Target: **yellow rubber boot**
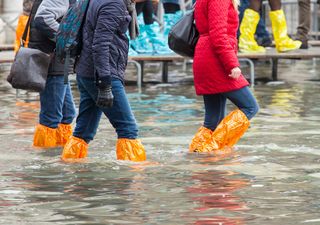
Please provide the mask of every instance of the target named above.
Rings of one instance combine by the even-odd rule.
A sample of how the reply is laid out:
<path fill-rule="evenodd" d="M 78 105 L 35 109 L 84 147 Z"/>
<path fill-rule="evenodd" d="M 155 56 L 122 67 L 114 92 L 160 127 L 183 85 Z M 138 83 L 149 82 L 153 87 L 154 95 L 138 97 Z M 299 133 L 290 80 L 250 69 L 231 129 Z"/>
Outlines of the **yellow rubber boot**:
<path fill-rule="evenodd" d="M 57 130 L 57 145 L 64 146 L 72 135 L 72 128 L 71 124 L 59 124 Z"/>
<path fill-rule="evenodd" d="M 202 126 L 199 129 L 195 136 L 193 138 L 189 147 L 189 151 L 192 152 L 208 152 L 208 151 L 217 146 L 210 146 L 210 145 L 212 142 L 212 135 L 213 131 L 209 129 Z"/>
<path fill-rule="evenodd" d="M 62 154 L 61 159 L 65 161 L 69 161 L 75 159 L 81 159 L 87 157 L 88 148 L 88 144 L 82 139 L 72 136 L 71 136 L 64 147 Z"/>
<path fill-rule="evenodd" d="M 240 51 L 246 53 L 263 53 L 266 51 L 264 47 L 258 45 L 255 39 L 255 34 L 258 23 L 259 23 L 260 17 L 259 13 L 251 9 L 246 9 L 240 26 L 239 48 Z"/>
<path fill-rule="evenodd" d="M 59 146 L 57 144 L 57 129 L 47 127 L 43 125 L 39 124 L 38 124 L 35 129 L 33 144 L 34 147 L 49 148 L 55 147 Z"/>
<path fill-rule="evenodd" d="M 287 26 L 285 17 L 284 12 L 283 10 L 277 10 L 275 11 L 271 11 L 270 14 L 270 18 L 272 25 L 272 29 L 275 42 L 277 51 L 280 52 L 285 52 L 293 50 L 299 49 L 302 43 L 301 41 L 295 41 L 289 38 L 287 34 Z"/>
<path fill-rule="evenodd" d="M 213 142 L 220 147 L 218 149 L 222 149 L 227 146 L 227 147 L 231 147 L 235 145 L 247 130 L 249 127 L 250 123 L 248 119 L 244 113 L 240 110 L 238 109 L 233 111 L 229 114 L 223 119 L 215 130 L 212 135 Z"/>
<path fill-rule="evenodd" d="M 117 159 L 120 160 L 140 161 L 145 161 L 146 159 L 146 155 L 144 147 L 139 139 L 133 139 L 119 138 L 116 145 L 116 149 Z"/>

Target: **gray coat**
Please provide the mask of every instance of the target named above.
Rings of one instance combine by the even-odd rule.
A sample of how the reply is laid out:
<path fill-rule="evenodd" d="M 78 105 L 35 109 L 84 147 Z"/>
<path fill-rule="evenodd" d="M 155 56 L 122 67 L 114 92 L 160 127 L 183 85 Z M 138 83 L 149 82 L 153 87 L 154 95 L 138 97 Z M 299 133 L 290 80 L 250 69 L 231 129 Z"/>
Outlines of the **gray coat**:
<path fill-rule="evenodd" d="M 69 5 L 69 0 L 42 0 L 34 16 L 31 12 L 30 37 L 29 47 L 39 49 L 49 54 L 52 54 L 53 56 L 49 69 L 48 74 L 51 75 L 63 75 L 64 65 L 55 57 L 54 53 L 56 36 L 59 26 L 59 21 L 66 13 L 68 9 Z M 39 4 L 39 0 L 35 0 L 35 4 Z"/>

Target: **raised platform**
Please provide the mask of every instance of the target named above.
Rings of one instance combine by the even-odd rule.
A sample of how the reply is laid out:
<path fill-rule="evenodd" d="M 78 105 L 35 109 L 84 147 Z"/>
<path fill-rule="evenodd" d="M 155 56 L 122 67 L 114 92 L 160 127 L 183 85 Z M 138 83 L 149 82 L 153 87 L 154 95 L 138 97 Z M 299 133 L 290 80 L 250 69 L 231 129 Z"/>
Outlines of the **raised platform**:
<path fill-rule="evenodd" d="M 272 76 L 273 80 L 278 80 L 278 61 L 282 59 L 305 60 L 316 58 L 320 58 L 320 46 L 315 46 L 305 50 L 301 49 L 284 53 L 279 53 L 273 48 L 267 49 L 266 53 L 238 53 L 239 60 L 244 62 L 249 63 L 251 69 L 250 74 L 252 86 L 254 83 L 254 76 L 255 78 L 254 69 L 254 63 L 251 61 L 260 59 L 265 60 L 272 60 Z M 143 81 L 143 74 L 144 64 L 147 62 L 162 62 L 162 82 L 166 83 L 168 80 L 169 71 L 168 67 L 170 62 L 178 61 L 191 60 L 175 54 L 171 55 L 145 55 L 129 56 L 129 63 L 133 63 L 136 65 L 138 72 L 138 84 L 140 85 Z M 14 58 L 14 51 L 0 51 L 0 63 L 9 63 L 13 62 Z"/>

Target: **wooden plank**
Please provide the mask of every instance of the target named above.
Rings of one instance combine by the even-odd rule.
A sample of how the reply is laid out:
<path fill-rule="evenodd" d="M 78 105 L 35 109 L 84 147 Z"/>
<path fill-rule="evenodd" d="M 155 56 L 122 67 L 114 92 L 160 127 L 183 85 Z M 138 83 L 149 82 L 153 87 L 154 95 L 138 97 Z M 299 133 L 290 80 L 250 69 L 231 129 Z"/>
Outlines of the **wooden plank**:
<path fill-rule="evenodd" d="M 0 63 L 9 63 L 13 62 L 14 58 L 14 54 L 15 55 L 13 51 L 0 51 Z"/>
<path fill-rule="evenodd" d="M 0 47 L 0 51 L 13 51 L 14 49 L 14 45 L 12 44 L 1 44 Z"/>
<path fill-rule="evenodd" d="M 312 46 L 315 46 L 316 47 L 320 46 L 320 40 L 311 40 L 307 42 Z"/>
<path fill-rule="evenodd" d="M 238 56 L 239 58 L 260 59 L 305 59 L 320 58 L 320 46 L 318 47 L 312 47 L 308 49 L 300 49 L 284 53 L 279 53 L 274 49 L 267 49 L 266 53 L 239 53 Z M 179 55 L 174 54 L 170 55 L 145 55 L 129 56 L 129 60 L 140 61 L 138 62 L 145 61 L 153 61 L 162 62 L 181 61 L 187 59 Z M 12 62 L 14 58 L 14 51 L 0 51 L 0 63 L 8 62 Z"/>

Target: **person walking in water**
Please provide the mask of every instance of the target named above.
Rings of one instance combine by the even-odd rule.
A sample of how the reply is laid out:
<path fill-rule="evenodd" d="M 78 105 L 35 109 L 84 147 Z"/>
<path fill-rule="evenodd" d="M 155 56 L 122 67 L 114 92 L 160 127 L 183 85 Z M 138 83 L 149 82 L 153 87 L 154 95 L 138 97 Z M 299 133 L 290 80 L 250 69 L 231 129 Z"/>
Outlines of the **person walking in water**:
<path fill-rule="evenodd" d="M 87 12 L 83 28 L 83 45 L 79 61 L 76 67 L 77 79 L 78 86 L 80 93 L 80 103 L 76 126 L 72 136 L 64 147 L 61 158 L 66 161 L 87 157 L 88 148 L 88 144 L 95 136 L 100 119 L 103 113 L 109 119 L 117 134 L 118 138 L 116 146 L 117 160 L 145 161 L 146 157 L 144 147 L 138 138 L 138 129 L 136 121 L 129 104 L 124 87 L 124 75 L 127 63 L 129 46 L 126 34 L 130 21 L 135 24 L 130 24 L 130 36 L 133 37 L 135 29 L 133 27 L 136 23 L 134 3 L 129 0 L 124 1 L 102 0 L 90 1 Z"/>
<path fill-rule="evenodd" d="M 44 0 L 35 0 L 30 15 L 30 34 L 28 47 L 38 49 L 52 56 L 52 59 L 49 67 L 45 90 L 40 93 L 40 104 L 41 106 L 39 118 L 39 123 L 36 127 L 34 135 L 33 146 L 37 147 L 46 148 L 64 146 L 67 141 L 72 134 L 72 129 L 71 124 L 76 115 L 75 107 L 71 91 L 70 84 L 64 84 L 64 64 L 59 61 L 54 53 L 56 44 L 55 43 L 55 39 L 59 26 L 59 20 L 65 15 L 72 0 Z"/>
<path fill-rule="evenodd" d="M 189 148 L 190 152 L 211 152 L 228 147 L 233 147 L 249 127 L 249 121 L 258 111 L 258 105 L 248 86 L 248 83 L 242 74 L 237 56 L 237 41 L 236 36 L 239 23 L 238 12 L 238 0 L 197 0 L 195 8 L 195 20 L 200 36 L 196 46 L 193 66 L 195 87 L 197 95 L 202 95 L 204 100 L 205 114 L 204 123 L 193 138 Z M 225 117 L 226 100 L 228 99 L 239 107 Z"/>

